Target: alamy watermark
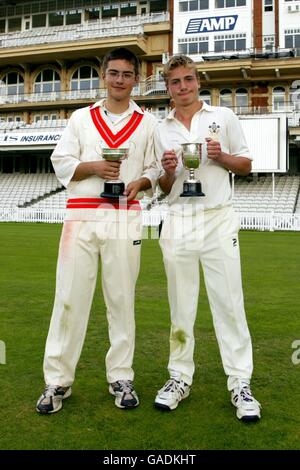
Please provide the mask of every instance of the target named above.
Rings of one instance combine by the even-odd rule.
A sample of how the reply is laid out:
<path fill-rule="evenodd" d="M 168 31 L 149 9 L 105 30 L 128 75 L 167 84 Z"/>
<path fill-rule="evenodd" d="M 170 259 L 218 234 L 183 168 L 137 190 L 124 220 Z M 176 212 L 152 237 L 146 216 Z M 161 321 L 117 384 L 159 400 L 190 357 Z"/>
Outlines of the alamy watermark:
<path fill-rule="evenodd" d="M 4 341 L 0 340 L 0 364 L 6 364 L 6 346 Z"/>
<path fill-rule="evenodd" d="M 294 340 L 291 346 L 295 350 L 292 355 L 291 358 L 292 363 L 295 365 L 299 365 L 300 363 L 300 340 Z"/>

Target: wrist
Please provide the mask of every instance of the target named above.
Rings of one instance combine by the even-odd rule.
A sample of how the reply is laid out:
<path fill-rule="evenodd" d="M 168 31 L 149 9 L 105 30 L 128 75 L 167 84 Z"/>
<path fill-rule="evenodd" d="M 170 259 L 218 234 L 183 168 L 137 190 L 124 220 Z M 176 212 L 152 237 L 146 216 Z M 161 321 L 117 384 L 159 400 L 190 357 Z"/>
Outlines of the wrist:
<path fill-rule="evenodd" d="M 138 191 L 145 191 L 151 188 L 152 186 L 151 180 L 147 177 L 144 176 L 137 180 L 138 184 Z"/>
<path fill-rule="evenodd" d="M 175 172 L 166 172 L 165 170 L 164 176 L 167 181 L 173 181 L 175 178 Z"/>
<path fill-rule="evenodd" d="M 140 180 L 136 180 L 134 183 L 136 191 L 138 192 L 142 190 L 142 181 Z"/>
<path fill-rule="evenodd" d="M 227 154 L 223 152 L 221 152 L 218 161 L 221 165 L 226 166 L 228 154 Z"/>
<path fill-rule="evenodd" d="M 89 169 L 90 176 L 96 175 L 97 173 L 97 168 L 96 163 L 98 162 L 91 161 L 93 162 L 89 162 L 89 166 L 88 171 Z"/>

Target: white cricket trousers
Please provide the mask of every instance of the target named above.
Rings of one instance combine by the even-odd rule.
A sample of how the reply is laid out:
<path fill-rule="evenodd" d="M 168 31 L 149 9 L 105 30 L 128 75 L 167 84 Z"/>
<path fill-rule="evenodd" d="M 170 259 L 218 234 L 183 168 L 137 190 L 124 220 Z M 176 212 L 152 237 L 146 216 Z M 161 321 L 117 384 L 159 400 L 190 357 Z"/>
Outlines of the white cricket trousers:
<path fill-rule="evenodd" d="M 123 226 L 121 236 L 117 233 L 120 226 L 117 222 L 73 221 L 65 221 L 60 242 L 57 270 L 55 301 L 46 344 L 44 360 L 44 376 L 46 384 L 53 384 L 63 386 L 70 386 L 74 380 L 76 367 L 80 356 L 86 333 L 97 278 L 99 258 L 102 264 L 102 289 L 107 311 L 107 318 L 109 330 L 110 348 L 106 356 L 106 367 L 107 381 L 110 383 L 120 379 L 133 380 L 134 374 L 132 367 L 135 338 L 134 302 L 135 294 L 135 287 L 140 265 L 140 255 L 141 223 L 135 224 L 131 233 L 127 237 Z"/>
<path fill-rule="evenodd" d="M 191 386 L 195 367 L 193 359 L 194 347 L 194 335 L 193 331 L 197 310 L 200 281 L 199 270 L 199 262 L 201 262 L 214 326 L 224 370 L 228 378 L 227 384 L 228 390 L 232 390 L 240 378 L 250 383 L 253 367 L 251 340 L 247 324 L 244 308 L 238 239 L 239 224 L 238 217 L 231 206 L 203 211 L 200 205 L 181 205 L 175 209 L 171 208 L 171 212 L 164 223 L 161 234 L 160 245 L 162 250 L 167 278 L 171 321 L 170 342 L 170 354 L 168 368 L 170 376 L 180 378 Z"/>

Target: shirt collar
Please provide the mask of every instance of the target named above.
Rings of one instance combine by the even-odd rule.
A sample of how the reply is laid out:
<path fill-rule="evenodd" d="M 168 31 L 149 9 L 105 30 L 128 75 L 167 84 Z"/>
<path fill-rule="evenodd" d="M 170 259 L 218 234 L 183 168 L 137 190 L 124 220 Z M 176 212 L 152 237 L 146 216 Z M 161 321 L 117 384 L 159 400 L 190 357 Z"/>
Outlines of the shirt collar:
<path fill-rule="evenodd" d="M 204 101 L 202 101 L 202 107 L 200 111 L 201 112 L 203 110 L 210 112 L 212 112 L 214 110 L 213 107 Z"/>
<path fill-rule="evenodd" d="M 128 115 L 133 114 L 134 110 L 135 111 L 140 114 L 144 114 L 143 110 L 132 100 L 130 100 L 128 110 L 127 108 Z M 104 108 L 105 106 L 105 98 L 103 98 L 92 105 L 91 108 L 92 109 L 99 107 Z"/>
<path fill-rule="evenodd" d="M 213 107 L 206 103 L 206 102 L 199 99 L 199 101 L 202 101 L 202 106 L 200 110 L 195 113 L 195 114 L 199 113 L 203 111 L 207 111 L 209 112 L 213 111 Z M 171 119 L 169 120 L 175 119 L 175 116 L 176 108 L 175 108 L 171 110 L 167 117 L 167 119 Z"/>

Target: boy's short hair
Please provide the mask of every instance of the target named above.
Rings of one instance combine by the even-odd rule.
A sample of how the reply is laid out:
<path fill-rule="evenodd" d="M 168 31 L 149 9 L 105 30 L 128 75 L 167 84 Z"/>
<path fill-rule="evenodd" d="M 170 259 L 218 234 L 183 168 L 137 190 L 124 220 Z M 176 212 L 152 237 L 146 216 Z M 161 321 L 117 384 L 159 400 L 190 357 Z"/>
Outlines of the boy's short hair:
<path fill-rule="evenodd" d="M 139 60 L 135 54 L 128 49 L 126 48 L 119 48 L 109 51 L 104 57 L 102 63 L 102 70 L 104 74 L 108 66 L 109 61 L 114 60 L 125 60 L 134 66 L 134 71 L 136 76 L 139 75 L 140 69 L 140 64 Z"/>
<path fill-rule="evenodd" d="M 187 67 L 195 71 L 195 73 L 198 80 L 199 78 L 199 74 L 197 70 L 195 62 L 189 57 L 185 55 L 181 54 L 176 54 L 164 65 L 163 72 L 163 76 L 165 81 L 167 82 L 168 76 L 170 71 L 175 69 L 179 67 Z"/>

